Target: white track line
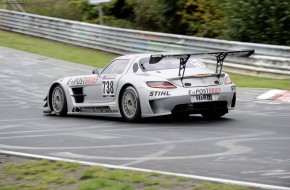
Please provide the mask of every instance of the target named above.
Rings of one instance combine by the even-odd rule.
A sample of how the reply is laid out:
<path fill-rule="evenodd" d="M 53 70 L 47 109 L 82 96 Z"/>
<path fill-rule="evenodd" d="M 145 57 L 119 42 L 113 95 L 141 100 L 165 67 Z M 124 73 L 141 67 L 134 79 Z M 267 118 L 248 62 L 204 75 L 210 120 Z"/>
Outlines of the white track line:
<path fill-rule="evenodd" d="M 114 165 L 97 163 L 68 159 L 66 159 L 55 157 L 46 156 L 33 154 L 24 153 L 11 151 L 1 150 L 0 148 L 0 154 L 10 155 L 29 158 L 40 159 L 45 159 L 53 161 L 61 161 L 77 163 L 84 165 L 91 166 L 100 166 L 113 169 L 120 169 L 127 170 L 144 172 L 151 173 L 155 173 L 167 175 L 171 175 L 181 177 L 191 178 L 194 179 L 208 181 L 220 183 L 237 185 L 267 189 L 272 190 L 290 190 L 290 188 L 288 187 L 277 186 L 255 183 L 239 181 L 231 180 L 216 178 L 193 175 L 168 172 L 153 170 L 130 167 Z"/>
<path fill-rule="evenodd" d="M 37 120 L 41 120 L 46 118 L 30 118 L 28 119 L 12 119 L 0 120 L 1 122 L 5 122 L 16 121 L 26 121 Z"/>

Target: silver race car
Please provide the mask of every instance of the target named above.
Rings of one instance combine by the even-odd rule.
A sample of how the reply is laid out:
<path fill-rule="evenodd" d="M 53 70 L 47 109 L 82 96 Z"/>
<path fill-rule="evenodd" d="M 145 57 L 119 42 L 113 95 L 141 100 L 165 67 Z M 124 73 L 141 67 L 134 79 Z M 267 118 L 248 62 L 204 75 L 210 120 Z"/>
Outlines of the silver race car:
<path fill-rule="evenodd" d="M 229 110 L 234 109 L 236 100 L 236 89 L 235 85 L 231 80 L 228 74 L 222 72 L 223 62 L 227 56 L 234 56 L 247 57 L 253 54 L 255 50 L 242 50 L 238 51 L 209 52 L 201 53 L 175 53 L 145 54 L 127 55 L 116 58 L 102 70 L 96 68 L 91 75 L 73 76 L 60 79 L 56 81 L 51 85 L 46 98 L 45 97 L 44 113 L 55 113 L 56 115 L 63 116 L 67 114 L 91 114 L 100 116 L 123 117 L 126 121 L 135 122 L 141 118 L 173 114 L 179 117 L 185 117 L 191 114 L 199 114 L 208 119 L 218 118 L 226 114 Z M 216 59 L 216 69 L 211 69 L 205 66 L 202 59 L 207 56 Z"/>

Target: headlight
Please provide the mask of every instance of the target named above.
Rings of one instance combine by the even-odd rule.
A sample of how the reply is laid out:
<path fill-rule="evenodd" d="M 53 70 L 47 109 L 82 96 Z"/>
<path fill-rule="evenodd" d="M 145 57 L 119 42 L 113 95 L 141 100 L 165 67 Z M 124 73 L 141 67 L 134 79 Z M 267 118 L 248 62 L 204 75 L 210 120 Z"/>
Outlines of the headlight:
<path fill-rule="evenodd" d="M 176 88 L 176 86 L 169 82 L 163 81 L 153 81 L 149 82 L 146 82 L 147 86 L 148 86 L 152 88 L 158 88 L 167 89 L 171 89 Z"/>
<path fill-rule="evenodd" d="M 229 76 L 228 75 L 225 79 L 225 84 L 232 84 L 233 82 Z"/>

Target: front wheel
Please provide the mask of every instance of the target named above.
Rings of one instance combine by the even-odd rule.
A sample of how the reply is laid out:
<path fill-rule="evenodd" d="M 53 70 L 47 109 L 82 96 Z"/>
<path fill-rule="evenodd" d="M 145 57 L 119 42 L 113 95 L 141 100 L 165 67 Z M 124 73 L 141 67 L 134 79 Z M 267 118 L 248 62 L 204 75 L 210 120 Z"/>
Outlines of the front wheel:
<path fill-rule="evenodd" d="M 128 86 L 123 92 L 121 96 L 120 108 L 122 116 L 126 121 L 131 122 L 137 122 L 141 117 L 141 108 L 138 94 L 135 88 L 131 86 Z"/>
<path fill-rule="evenodd" d="M 67 104 L 64 90 L 62 86 L 60 85 L 56 85 L 53 89 L 51 96 L 51 103 L 52 109 L 55 113 L 56 115 L 61 116 L 65 116 L 67 113 Z"/>

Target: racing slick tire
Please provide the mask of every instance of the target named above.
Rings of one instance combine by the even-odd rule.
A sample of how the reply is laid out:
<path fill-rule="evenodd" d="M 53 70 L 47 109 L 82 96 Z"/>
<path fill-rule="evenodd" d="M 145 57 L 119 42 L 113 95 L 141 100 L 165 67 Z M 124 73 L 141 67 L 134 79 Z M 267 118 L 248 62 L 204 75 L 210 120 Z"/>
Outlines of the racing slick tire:
<path fill-rule="evenodd" d="M 120 105 L 121 114 L 124 119 L 129 122 L 136 122 L 140 120 L 141 116 L 141 109 L 140 102 L 138 94 L 136 90 L 133 86 L 129 86 L 122 92 L 121 96 Z"/>
<path fill-rule="evenodd" d="M 57 116 L 63 116 L 67 115 L 67 102 L 64 89 L 63 88 L 61 85 L 55 85 L 53 89 L 50 97 L 51 103 L 52 111 L 54 111 Z"/>
<path fill-rule="evenodd" d="M 202 115 L 204 119 L 209 120 L 214 120 L 218 119 L 226 114 L 226 112 L 205 112 L 200 115 Z"/>

